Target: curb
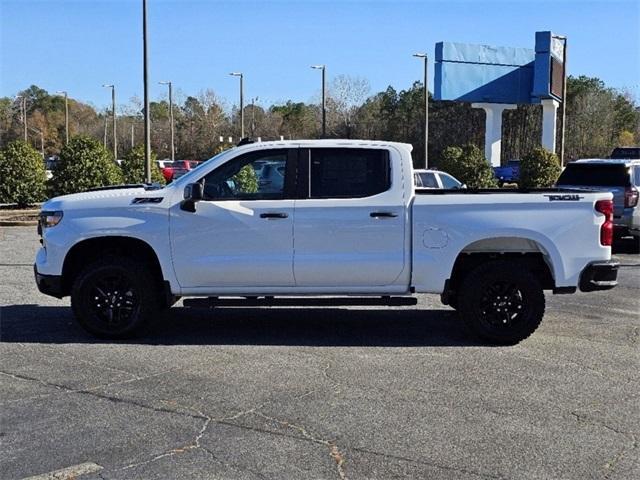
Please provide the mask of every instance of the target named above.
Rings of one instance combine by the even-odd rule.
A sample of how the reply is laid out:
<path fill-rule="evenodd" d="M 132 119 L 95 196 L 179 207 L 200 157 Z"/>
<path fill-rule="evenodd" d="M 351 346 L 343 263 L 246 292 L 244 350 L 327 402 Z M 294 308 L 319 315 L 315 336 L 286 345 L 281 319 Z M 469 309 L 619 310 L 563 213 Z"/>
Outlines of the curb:
<path fill-rule="evenodd" d="M 28 220 L 24 221 L 14 220 L 4 220 L 0 219 L 0 227 L 9 227 L 32 226 L 36 226 L 38 222 L 36 221 L 38 220 Z"/>

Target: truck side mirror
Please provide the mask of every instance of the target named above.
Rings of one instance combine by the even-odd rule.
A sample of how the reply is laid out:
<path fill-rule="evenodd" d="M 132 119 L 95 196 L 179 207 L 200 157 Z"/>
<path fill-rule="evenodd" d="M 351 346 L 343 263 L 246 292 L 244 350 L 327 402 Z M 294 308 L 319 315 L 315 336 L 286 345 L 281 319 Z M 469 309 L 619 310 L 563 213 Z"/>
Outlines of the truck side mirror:
<path fill-rule="evenodd" d="M 197 182 L 188 184 L 184 189 L 183 198 L 185 199 L 181 202 L 180 207 L 182 210 L 194 213 L 196 211 L 195 204 L 199 201 L 203 199 L 204 195 L 204 188 L 203 184 Z"/>

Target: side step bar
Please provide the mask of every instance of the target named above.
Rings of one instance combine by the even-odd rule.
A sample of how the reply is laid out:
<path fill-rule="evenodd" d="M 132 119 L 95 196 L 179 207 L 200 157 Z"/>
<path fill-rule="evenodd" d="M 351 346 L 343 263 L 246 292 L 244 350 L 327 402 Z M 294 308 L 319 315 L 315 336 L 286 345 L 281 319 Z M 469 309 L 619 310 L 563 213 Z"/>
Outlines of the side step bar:
<path fill-rule="evenodd" d="M 188 298 L 183 300 L 183 306 L 193 308 L 236 307 L 298 306 L 311 307 L 342 306 L 408 306 L 417 304 L 417 297 L 394 297 L 388 296 L 376 297 L 295 297 L 277 298 L 270 296 L 264 297 L 226 298 L 213 297 L 203 298 Z"/>

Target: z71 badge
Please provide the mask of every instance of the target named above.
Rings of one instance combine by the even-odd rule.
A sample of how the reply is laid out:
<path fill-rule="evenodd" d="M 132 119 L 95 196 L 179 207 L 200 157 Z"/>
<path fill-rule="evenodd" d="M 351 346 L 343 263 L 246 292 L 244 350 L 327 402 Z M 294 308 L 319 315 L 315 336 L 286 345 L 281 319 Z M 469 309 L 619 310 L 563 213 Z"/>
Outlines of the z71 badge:
<path fill-rule="evenodd" d="M 553 194 L 549 195 L 544 195 L 544 196 L 549 198 L 549 201 L 578 201 L 584 198 L 585 197 L 580 196 L 577 194 Z"/>

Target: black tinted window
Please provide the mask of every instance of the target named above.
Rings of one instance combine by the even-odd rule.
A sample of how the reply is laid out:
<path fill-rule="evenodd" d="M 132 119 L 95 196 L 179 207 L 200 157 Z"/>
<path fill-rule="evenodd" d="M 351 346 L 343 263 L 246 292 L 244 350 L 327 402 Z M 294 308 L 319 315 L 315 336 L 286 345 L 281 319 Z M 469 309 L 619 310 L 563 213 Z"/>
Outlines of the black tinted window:
<path fill-rule="evenodd" d="M 425 188 L 439 188 L 439 186 L 435 176 L 433 173 L 427 173 L 419 173 L 422 182 L 422 186 Z"/>
<path fill-rule="evenodd" d="M 625 148 L 615 148 L 611 154 L 611 158 L 616 159 L 640 159 L 640 148 L 627 147 Z"/>
<path fill-rule="evenodd" d="M 568 165 L 557 181 L 557 185 L 594 186 L 627 186 L 630 182 L 628 169 L 625 165 L 619 164 L 578 164 L 574 163 Z"/>
<path fill-rule="evenodd" d="M 390 188 L 390 166 L 387 151 L 368 149 L 312 149 L 310 155 L 310 198 L 354 198 L 371 196 L 385 191 Z"/>

